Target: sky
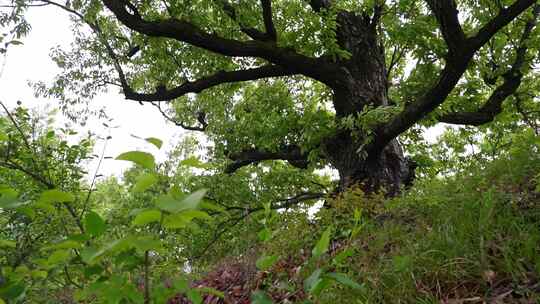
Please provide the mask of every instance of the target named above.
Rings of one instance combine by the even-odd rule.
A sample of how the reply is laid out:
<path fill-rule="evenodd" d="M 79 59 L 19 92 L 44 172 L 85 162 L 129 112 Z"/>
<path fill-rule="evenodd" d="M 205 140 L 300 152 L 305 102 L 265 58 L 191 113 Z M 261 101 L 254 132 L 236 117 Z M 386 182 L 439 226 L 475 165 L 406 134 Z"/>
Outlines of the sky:
<path fill-rule="evenodd" d="M 21 101 L 24 107 L 41 110 L 58 108 L 58 102 L 52 99 L 35 98 L 33 89 L 28 86 L 29 81 L 38 81 L 51 82 L 59 70 L 49 56 L 51 49 L 59 45 L 69 48 L 72 38 L 69 18 L 67 14 L 50 6 L 29 10 L 28 19 L 32 27 L 30 34 L 22 40 L 23 45 L 17 46 L 10 46 L 0 79 L 0 99 L 12 110 L 16 105 L 17 101 Z M 167 150 L 185 134 L 180 128 L 165 120 L 157 110 L 152 105 L 141 105 L 137 102 L 125 100 L 114 87 L 109 93 L 98 96 L 91 104 L 92 109 L 98 109 L 104 106 L 108 116 L 114 118 L 112 125 L 119 127 L 110 131 L 112 138 L 107 144 L 105 155 L 115 157 L 121 153 L 133 150 L 139 150 L 153 153 L 158 162 L 165 159 Z M 128 162 L 115 160 L 105 160 L 99 171 L 105 176 L 112 175 L 121 176 L 122 172 L 132 164 Z M 89 121 L 85 128 L 71 124 L 79 130 L 79 134 L 87 134 L 88 130 L 106 137 L 109 133 L 100 120 L 94 118 Z M 164 141 L 164 146 L 160 150 L 143 140 L 135 138 L 131 134 L 142 138 L 157 137 Z M 56 125 L 61 126 L 70 121 L 58 114 Z M 90 175 L 95 171 L 97 162 L 88 164 Z M 100 153 L 103 149 L 102 143 L 97 143 L 94 151 Z M 0 66 L 5 59 L 0 57 Z"/>

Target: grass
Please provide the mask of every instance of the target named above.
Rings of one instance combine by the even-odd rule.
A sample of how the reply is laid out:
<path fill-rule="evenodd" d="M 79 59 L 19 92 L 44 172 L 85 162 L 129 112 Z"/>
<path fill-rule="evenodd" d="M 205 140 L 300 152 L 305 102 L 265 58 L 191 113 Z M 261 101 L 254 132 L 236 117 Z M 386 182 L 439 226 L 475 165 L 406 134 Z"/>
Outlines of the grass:
<path fill-rule="evenodd" d="M 387 200 L 380 196 L 367 197 L 359 191 L 352 190 L 333 202 L 334 208 L 320 210 L 314 223 L 300 217 L 285 217 L 277 224 L 274 241 L 265 246 L 265 251 L 283 256 L 301 256 L 314 245 L 324 226 L 331 225 L 336 226 L 333 249 L 323 262 L 330 270 L 345 273 L 365 287 L 361 290 L 351 290 L 336 284 L 326 290 L 317 298 L 304 297 L 315 303 L 483 303 L 538 303 L 540 299 L 540 196 L 538 178 L 540 171 L 540 155 L 537 144 L 525 143 L 496 160 L 472 167 L 465 172 L 449 177 L 419 181 L 416 186 L 401 197 Z M 270 294 L 280 293 L 280 286 L 286 286 L 289 290 L 302 289 L 301 283 L 319 264 L 300 258 L 292 275 L 283 275 L 291 270 L 276 269 L 268 279 L 267 289 Z M 352 237 L 351 232 L 360 224 L 351 217 L 355 210 L 362 210 L 361 231 Z M 352 250 L 353 254 L 341 263 L 334 263 L 332 258 L 345 250 Z"/>

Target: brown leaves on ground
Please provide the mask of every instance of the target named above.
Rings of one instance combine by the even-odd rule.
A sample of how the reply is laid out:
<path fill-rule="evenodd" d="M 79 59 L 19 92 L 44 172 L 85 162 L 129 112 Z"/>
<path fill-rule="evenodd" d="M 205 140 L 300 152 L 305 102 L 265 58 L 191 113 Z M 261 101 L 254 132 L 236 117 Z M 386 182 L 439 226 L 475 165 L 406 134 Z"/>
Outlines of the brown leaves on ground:
<path fill-rule="evenodd" d="M 223 299 L 215 295 L 206 294 L 203 298 L 203 304 L 246 304 L 251 303 L 249 299 L 252 291 L 256 272 L 254 265 L 236 263 L 229 265 L 223 265 L 216 270 L 209 273 L 202 279 L 194 282 L 192 285 L 193 288 L 209 287 L 220 291 L 224 293 L 224 297 Z M 168 304 L 185 304 L 192 303 L 183 295 L 178 294 L 173 298 L 169 300 Z"/>

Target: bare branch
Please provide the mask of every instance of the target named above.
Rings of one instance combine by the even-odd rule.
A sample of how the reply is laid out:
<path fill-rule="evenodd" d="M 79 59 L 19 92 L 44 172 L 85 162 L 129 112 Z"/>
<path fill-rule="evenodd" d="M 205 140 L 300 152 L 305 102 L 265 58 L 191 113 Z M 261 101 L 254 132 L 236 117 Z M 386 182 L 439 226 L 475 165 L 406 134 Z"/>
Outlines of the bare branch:
<path fill-rule="evenodd" d="M 154 93 L 137 93 L 131 88 L 125 79 L 122 82 L 124 93 L 127 99 L 129 99 L 144 102 L 169 101 L 189 93 L 198 93 L 204 90 L 221 84 L 254 80 L 271 77 L 276 77 L 292 75 L 296 73 L 275 65 L 267 65 L 265 66 L 244 70 L 232 71 L 228 72 L 224 71 L 217 72 L 216 74 L 199 79 L 192 82 L 188 81 L 178 87 L 171 89 L 167 89 L 163 87 L 158 87 Z"/>
<path fill-rule="evenodd" d="M 499 86 L 495 90 L 490 96 L 485 104 L 481 108 L 474 112 L 462 112 L 450 113 L 443 115 L 438 118 L 438 121 L 451 124 L 469 125 L 478 126 L 492 121 L 502 110 L 502 104 L 504 100 L 515 92 L 521 83 L 522 73 L 518 73 L 515 75 L 508 75 L 505 79 L 504 83 Z"/>
<path fill-rule="evenodd" d="M 208 124 L 203 116 L 205 112 L 199 112 L 197 119 L 201 125 L 202 126 L 191 126 L 187 125 L 180 121 L 176 120 L 169 115 L 161 108 L 161 104 L 158 102 L 152 102 L 151 104 L 156 107 L 163 117 L 172 123 L 186 130 L 193 131 L 199 131 L 204 132 L 208 126 Z"/>

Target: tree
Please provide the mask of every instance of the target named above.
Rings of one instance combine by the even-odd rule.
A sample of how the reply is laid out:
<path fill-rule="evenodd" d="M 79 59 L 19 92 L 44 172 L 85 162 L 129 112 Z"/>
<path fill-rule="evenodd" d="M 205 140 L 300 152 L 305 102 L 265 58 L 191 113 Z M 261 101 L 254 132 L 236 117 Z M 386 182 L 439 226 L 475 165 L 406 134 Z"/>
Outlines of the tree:
<path fill-rule="evenodd" d="M 492 1 L 447 0 L 345 1 L 318 0 L 272 1 L 137 1 L 119 0 L 55 2 L 47 0 L 25 1 L 21 6 L 44 5 L 57 6 L 73 14 L 77 23 L 90 25 L 93 35 L 76 26 L 77 44 L 71 52 L 57 51 L 54 58 L 65 71 L 52 86 L 38 85 L 38 91 L 69 101 L 92 96 L 106 85 L 118 85 L 127 99 L 155 105 L 168 118 L 185 129 L 205 132 L 214 143 L 215 154 L 224 154 L 231 160 L 224 170 L 230 174 L 242 167 L 268 160 L 283 160 L 298 168 L 321 168 L 328 164 L 339 171 L 339 190 L 360 183 L 366 192 L 384 188 L 392 195 L 413 180 L 415 164 L 405 157 L 398 136 L 406 137 L 408 130 L 441 122 L 453 124 L 480 126 L 491 122 L 504 110 L 522 113 L 521 121 L 532 120 L 524 114 L 532 112 L 523 108 L 536 108 L 538 49 L 537 19 L 540 9 L 536 0 Z M 74 98 L 67 93 L 70 89 L 79 95 Z"/>

